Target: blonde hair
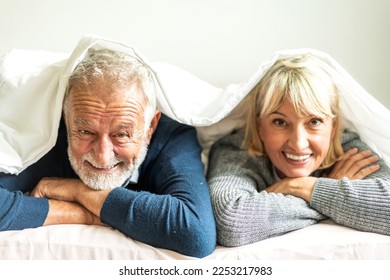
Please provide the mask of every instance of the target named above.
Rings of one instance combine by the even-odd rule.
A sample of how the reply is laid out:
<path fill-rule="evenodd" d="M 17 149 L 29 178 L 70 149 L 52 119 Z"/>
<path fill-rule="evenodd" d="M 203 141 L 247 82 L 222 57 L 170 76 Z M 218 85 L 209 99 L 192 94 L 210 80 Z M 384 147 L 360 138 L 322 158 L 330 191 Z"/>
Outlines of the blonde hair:
<path fill-rule="evenodd" d="M 299 116 L 310 115 L 321 117 L 329 117 L 334 118 L 334 134 L 327 155 L 319 168 L 326 168 L 333 165 L 343 153 L 341 142 L 341 118 L 339 110 L 339 94 L 336 86 L 332 79 L 332 70 L 330 66 L 323 61 L 309 54 L 279 60 L 270 68 L 248 95 L 246 99 L 247 105 L 249 109 L 245 131 L 244 147 L 248 149 L 249 154 L 253 156 L 258 156 L 267 155 L 259 134 L 259 124 L 262 117 L 276 111 L 286 99 L 290 100 Z"/>

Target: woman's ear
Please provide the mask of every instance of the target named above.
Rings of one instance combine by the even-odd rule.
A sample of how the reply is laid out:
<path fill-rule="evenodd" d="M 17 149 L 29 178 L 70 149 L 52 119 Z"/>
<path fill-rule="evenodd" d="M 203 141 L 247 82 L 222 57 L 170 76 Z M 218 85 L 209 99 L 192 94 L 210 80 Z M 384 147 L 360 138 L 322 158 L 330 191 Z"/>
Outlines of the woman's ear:
<path fill-rule="evenodd" d="M 161 112 L 158 110 L 157 110 L 150 124 L 150 127 L 148 129 L 146 139 L 147 143 L 149 143 L 152 136 L 152 135 L 156 129 L 161 116 Z"/>

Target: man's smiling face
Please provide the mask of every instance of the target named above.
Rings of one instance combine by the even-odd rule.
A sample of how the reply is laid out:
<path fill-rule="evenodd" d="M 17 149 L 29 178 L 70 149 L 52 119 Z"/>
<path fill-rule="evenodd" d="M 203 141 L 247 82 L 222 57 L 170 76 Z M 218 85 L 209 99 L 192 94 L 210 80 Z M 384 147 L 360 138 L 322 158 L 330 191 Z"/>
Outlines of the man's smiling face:
<path fill-rule="evenodd" d="M 71 165 L 80 178 L 85 184 L 94 189 L 111 189 L 122 185 L 138 168 L 146 156 L 147 148 L 151 135 L 145 130 L 144 115 L 145 99 L 141 90 L 135 85 L 110 92 L 103 86 L 95 86 L 92 94 L 82 88 L 72 87 L 66 103 L 65 114 L 69 143 L 68 152 Z"/>

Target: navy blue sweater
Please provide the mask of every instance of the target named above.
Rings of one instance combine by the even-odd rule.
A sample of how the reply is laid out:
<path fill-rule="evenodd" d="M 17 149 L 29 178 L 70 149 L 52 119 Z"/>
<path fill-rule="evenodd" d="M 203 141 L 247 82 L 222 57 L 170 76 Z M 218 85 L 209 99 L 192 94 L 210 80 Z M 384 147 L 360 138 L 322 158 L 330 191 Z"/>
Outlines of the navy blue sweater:
<path fill-rule="evenodd" d="M 198 257 L 203 257 L 209 254 L 214 250 L 216 243 L 216 229 L 206 180 L 204 174 L 204 169 L 200 157 L 201 149 L 198 143 L 195 129 L 162 116 L 150 143 L 147 155 L 139 170 L 138 182 L 112 190 L 104 203 L 100 213 L 102 222 L 115 228 L 132 238 L 154 246 L 173 250 L 183 254 Z M 0 230 L 15 230 L 42 226 L 48 213 L 48 199 L 30 197 L 23 194 L 33 189 L 42 177 L 77 178 L 69 162 L 67 154 L 67 138 L 65 125 L 61 121 L 57 143 L 49 153 L 18 175 L 0 174 Z"/>

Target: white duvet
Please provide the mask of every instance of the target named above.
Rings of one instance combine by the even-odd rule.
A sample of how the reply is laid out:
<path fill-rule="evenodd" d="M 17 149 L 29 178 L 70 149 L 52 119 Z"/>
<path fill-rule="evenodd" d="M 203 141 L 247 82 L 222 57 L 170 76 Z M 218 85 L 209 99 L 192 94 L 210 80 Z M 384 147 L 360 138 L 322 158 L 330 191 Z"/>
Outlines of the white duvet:
<path fill-rule="evenodd" d="M 222 88 L 215 87 L 178 67 L 165 63 L 149 62 L 134 48 L 125 44 L 93 36 L 87 36 L 82 38 L 71 54 L 54 53 L 45 51 L 14 50 L 2 57 L 0 63 L 0 172 L 17 174 L 39 159 L 55 145 L 62 108 L 62 102 L 69 75 L 84 56 L 89 48 L 108 48 L 132 54 L 137 57 L 155 73 L 158 106 L 163 113 L 180 122 L 198 127 L 199 136 L 204 149 L 208 148 L 214 140 L 231 131 L 235 127 L 243 124 L 240 114 L 231 114 L 266 71 L 278 58 L 298 54 L 310 52 L 333 66 L 338 75 L 338 85 L 341 90 L 341 110 L 346 122 L 346 126 L 358 132 L 363 140 L 382 156 L 390 166 L 390 111 L 366 91 L 333 59 L 328 55 L 312 49 L 304 49 L 281 51 L 276 53 L 257 70 L 248 80 L 238 84 L 232 84 Z"/>

